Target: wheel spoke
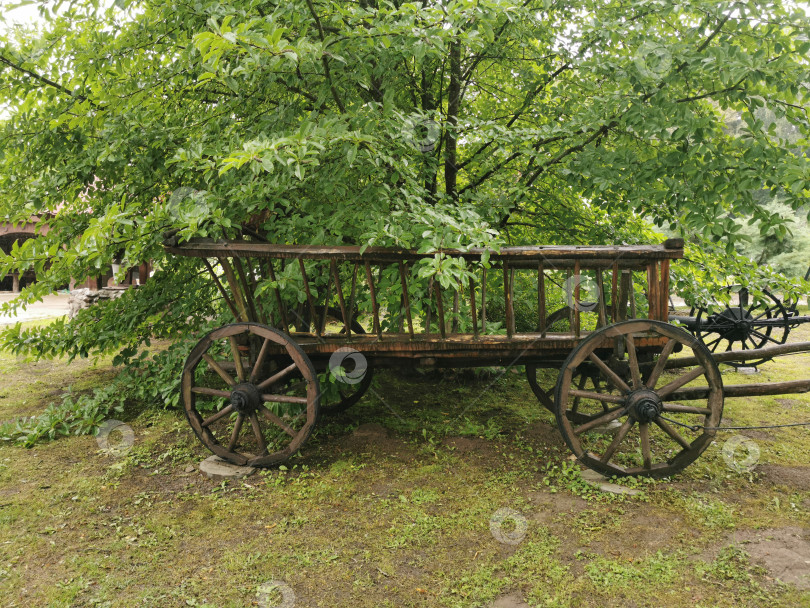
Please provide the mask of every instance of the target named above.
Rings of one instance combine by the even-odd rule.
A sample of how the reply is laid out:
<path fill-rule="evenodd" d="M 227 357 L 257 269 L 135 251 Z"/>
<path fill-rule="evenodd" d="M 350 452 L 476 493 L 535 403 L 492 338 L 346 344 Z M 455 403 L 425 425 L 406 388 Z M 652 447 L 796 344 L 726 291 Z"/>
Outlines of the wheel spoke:
<path fill-rule="evenodd" d="M 235 336 L 229 336 L 229 340 L 233 358 L 238 378 L 241 382 L 245 382 L 245 377 L 244 370 L 237 342 Z"/>
<path fill-rule="evenodd" d="M 278 382 L 286 376 L 297 368 L 297 364 L 294 362 L 269 378 L 255 386 L 260 391 Z"/>
<path fill-rule="evenodd" d="M 628 433 L 635 422 L 633 419 L 628 417 L 617 432 L 613 440 L 599 460 L 603 463 L 607 463 L 613 455 Z"/>
<path fill-rule="evenodd" d="M 628 333 L 625 337 L 625 346 L 627 351 L 632 383 L 634 389 L 639 389 L 642 385 L 638 362 L 637 354 L 632 333 Z"/>
<path fill-rule="evenodd" d="M 574 429 L 574 434 L 579 435 L 593 428 L 600 426 L 618 418 L 625 413 L 625 407 L 617 407 L 605 414 L 579 426 Z"/>
<path fill-rule="evenodd" d="M 775 339 L 769 334 L 763 334 L 761 333 L 757 330 L 752 328 L 752 333 L 765 340 L 770 341 L 778 345 L 780 342 Z"/>
<path fill-rule="evenodd" d="M 231 376 L 208 354 L 206 352 L 203 356 L 204 360 L 208 363 L 209 367 L 221 377 L 225 381 L 228 386 L 234 386 L 235 382 Z"/>
<path fill-rule="evenodd" d="M 606 364 L 592 352 L 588 356 L 591 361 L 597 365 L 611 383 L 619 390 L 626 393 L 630 392 L 629 386 Z"/>
<path fill-rule="evenodd" d="M 659 417 L 654 420 L 654 423 L 658 426 L 677 443 L 682 447 L 686 449 L 691 449 L 691 444 L 687 441 L 665 421 Z"/>
<path fill-rule="evenodd" d="M 206 427 L 215 422 L 224 416 L 230 414 L 233 410 L 233 405 L 229 404 L 223 409 L 202 421 L 201 426 Z"/>
<path fill-rule="evenodd" d="M 647 388 L 654 389 L 662 373 L 666 366 L 666 363 L 669 357 L 673 352 L 678 342 L 671 338 L 665 345 L 647 382 Z"/>
<path fill-rule="evenodd" d="M 575 389 L 570 389 L 569 394 L 579 399 L 588 399 L 605 403 L 625 404 L 625 397 L 621 396 Z M 573 407 L 571 411 L 575 411 Z M 575 398 L 575 404 L 577 401 Z"/>
<path fill-rule="evenodd" d="M 283 395 L 271 394 L 262 394 L 261 397 L 264 402 L 288 403 L 305 404 L 309 403 L 307 397 L 299 397 Z"/>
<path fill-rule="evenodd" d="M 701 366 L 700 366 L 674 380 L 657 391 L 659 398 L 662 399 L 674 391 L 702 375 L 705 374 L 705 369 Z"/>
<path fill-rule="evenodd" d="M 702 408 L 691 406 L 686 406 L 674 403 L 664 403 L 663 406 L 664 411 L 683 413 L 689 413 L 705 415 L 711 415 L 712 411 L 707 408 Z"/>
<path fill-rule="evenodd" d="M 292 428 L 285 424 L 283 420 L 267 408 L 264 406 L 260 406 L 260 409 L 265 417 L 271 422 L 282 429 L 286 433 L 291 437 L 295 437 L 296 433 Z"/>
<path fill-rule="evenodd" d="M 230 398 L 231 392 L 224 390 L 214 389 L 203 387 L 192 387 L 192 392 L 198 394 L 209 396 L 222 397 L 226 398 Z"/>
<path fill-rule="evenodd" d="M 582 392 L 587 382 L 588 376 L 583 372 L 578 383 L 578 392 Z M 580 396 L 576 394 L 573 390 L 572 392 L 575 396 L 571 410 L 572 412 L 577 413 L 580 401 Z"/>
<path fill-rule="evenodd" d="M 706 345 L 711 351 L 712 352 L 714 352 L 719 344 L 719 342 L 723 340 L 722 336 L 720 336 L 714 340 Z"/>
<path fill-rule="evenodd" d="M 640 423 L 639 428 L 642 449 L 643 465 L 645 469 L 649 469 L 652 467 L 652 463 L 649 430 L 649 423 Z"/>
<path fill-rule="evenodd" d="M 258 356 L 251 370 L 249 378 L 249 382 L 253 383 L 256 375 L 264 362 L 265 358 L 272 340 L 266 338 L 263 343 Z"/>
<path fill-rule="evenodd" d="M 258 445 L 259 455 L 264 455 L 267 451 L 267 447 L 258 418 L 255 412 L 250 413 L 250 422 Z"/>
<path fill-rule="evenodd" d="M 232 451 L 236 445 L 241 428 L 244 420 L 244 415 L 240 413 L 237 418 L 235 425 L 233 429 L 227 449 L 230 453 Z"/>

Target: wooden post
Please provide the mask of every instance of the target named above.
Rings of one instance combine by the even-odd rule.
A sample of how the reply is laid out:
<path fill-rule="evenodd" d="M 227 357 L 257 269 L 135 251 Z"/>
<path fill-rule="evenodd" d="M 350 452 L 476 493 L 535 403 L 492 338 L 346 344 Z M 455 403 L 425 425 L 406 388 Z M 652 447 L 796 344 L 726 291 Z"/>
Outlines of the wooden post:
<path fill-rule="evenodd" d="M 365 261 L 365 271 L 372 301 L 373 323 L 373 330 L 377 335 L 380 340 L 382 338 L 381 331 L 381 327 L 379 315 L 379 305 L 376 296 L 376 292 L 370 265 L 369 261 Z"/>
<path fill-rule="evenodd" d="M 439 318 L 438 321 L 440 332 L 442 339 L 446 339 L 446 334 L 445 319 L 442 296 L 440 285 L 438 281 L 434 281 L 433 285 L 436 294 L 437 302 L 437 306 Z"/>
<path fill-rule="evenodd" d="M 12 292 L 15 293 L 20 293 L 20 286 L 19 273 L 15 271 L 15 272 L 12 273 Z"/>
<path fill-rule="evenodd" d="M 576 259 L 574 269 L 574 282 L 575 280 L 573 304 L 575 310 L 573 331 L 576 338 L 580 338 L 581 316 L 581 308 L 580 304 L 581 290 L 580 261 Z"/>
<path fill-rule="evenodd" d="M 514 321 L 513 298 L 511 280 L 512 274 L 507 261 L 505 259 L 502 266 L 503 271 L 503 275 L 505 298 L 505 305 L 506 325 L 507 335 L 510 339 L 514 333 Z"/>
<path fill-rule="evenodd" d="M 343 316 L 344 327 L 347 337 L 351 337 L 351 319 L 346 307 L 342 287 L 339 278 L 339 273 L 336 261 L 334 259 L 330 260 L 330 264 L 335 284 L 342 316 Z"/>
<path fill-rule="evenodd" d="M 604 288 L 602 270 L 597 268 L 596 273 L 596 279 L 598 295 L 598 327 L 604 327 L 607 323 L 606 307 L 604 293 Z"/>
<path fill-rule="evenodd" d="M 538 319 L 539 321 L 538 326 L 541 333 L 541 337 L 545 338 L 547 329 L 546 326 L 546 309 L 545 286 L 545 277 L 544 266 L 542 262 L 538 262 Z"/>
<path fill-rule="evenodd" d="M 311 292 L 307 273 L 305 267 L 304 262 L 302 258 L 298 258 L 300 270 L 303 278 L 307 302 L 310 310 L 310 320 L 315 326 L 316 335 L 320 336 L 320 329 Z M 309 332 L 310 327 L 307 327 L 305 331 Z"/>
<path fill-rule="evenodd" d="M 403 261 L 399 261 L 399 268 L 402 290 L 402 300 L 404 304 L 405 314 L 406 314 L 409 333 L 411 339 L 414 339 L 414 333 L 412 317 L 406 276 L 406 267 Z"/>
<path fill-rule="evenodd" d="M 487 274 L 487 269 L 486 267 L 483 268 L 481 288 L 482 294 L 481 328 L 482 333 L 485 334 L 486 332 L 486 296 Z"/>
<path fill-rule="evenodd" d="M 474 337 L 477 338 L 479 337 L 479 331 L 477 323 L 476 296 L 475 298 L 476 289 L 475 282 L 472 276 L 469 281 L 470 296 L 471 312 L 471 318 L 473 329 Z"/>
<path fill-rule="evenodd" d="M 618 261 L 614 261 L 612 266 L 611 289 L 612 322 L 615 323 L 618 319 L 619 310 L 618 295 L 618 280 L 619 274 Z"/>
<path fill-rule="evenodd" d="M 661 266 L 660 277 L 660 286 L 659 290 L 661 301 L 661 306 L 660 310 L 661 314 L 660 320 L 668 322 L 669 318 L 669 285 L 670 277 L 669 273 L 670 265 L 670 260 L 665 259 L 660 262 Z"/>

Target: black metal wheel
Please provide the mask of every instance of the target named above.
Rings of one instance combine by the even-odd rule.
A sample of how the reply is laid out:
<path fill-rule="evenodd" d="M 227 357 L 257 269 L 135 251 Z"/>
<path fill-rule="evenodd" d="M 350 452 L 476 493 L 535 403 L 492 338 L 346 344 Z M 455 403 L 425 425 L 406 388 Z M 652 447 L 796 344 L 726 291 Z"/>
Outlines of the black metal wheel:
<path fill-rule="evenodd" d="M 754 350 L 767 346 L 785 344 L 791 327 L 790 314 L 781 301 L 768 291 L 763 292 L 766 299 L 762 301 L 756 301 L 745 287 L 730 287 L 727 291 L 730 297 L 729 303 L 721 312 L 711 313 L 705 308 L 693 308 L 689 315 L 695 317 L 695 324 L 692 332 L 712 353 L 734 350 Z M 769 359 L 763 358 L 741 362 L 728 363 L 735 367 L 760 365 Z"/>

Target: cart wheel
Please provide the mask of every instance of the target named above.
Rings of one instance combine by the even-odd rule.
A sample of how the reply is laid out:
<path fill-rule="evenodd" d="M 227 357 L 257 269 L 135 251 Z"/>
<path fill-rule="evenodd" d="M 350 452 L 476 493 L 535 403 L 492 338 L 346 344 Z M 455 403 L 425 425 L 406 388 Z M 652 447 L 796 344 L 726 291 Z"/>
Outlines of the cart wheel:
<path fill-rule="evenodd" d="M 373 376 L 374 369 L 368 365 L 361 380 L 355 384 L 338 381 L 338 389 L 339 397 L 335 400 L 322 397 L 320 408 L 321 413 L 329 415 L 340 413 L 345 411 L 359 401 L 367 391 L 370 386 Z M 351 370 L 347 370 L 347 374 L 351 374 Z"/>
<path fill-rule="evenodd" d="M 605 385 L 596 366 L 585 363 L 573 372 L 571 384 L 579 390 L 584 390 L 598 393 L 611 392 L 615 391 L 610 384 Z M 566 415 L 568 419 L 577 424 L 588 422 L 598 416 L 609 411 L 610 405 L 607 401 L 589 403 L 587 405 L 601 404 L 601 410 L 590 407 L 579 407 L 583 402 L 582 397 L 575 397 L 572 402 L 571 407 L 566 410 Z M 548 392 L 539 385 L 537 378 L 538 366 L 528 363 L 525 367 L 528 382 L 532 390 L 542 405 L 552 413 L 556 413 L 556 407 Z"/>
<path fill-rule="evenodd" d="M 605 475 L 665 477 L 680 471 L 697 458 L 710 444 L 722 416 L 723 400 L 722 379 L 717 365 L 704 345 L 687 331 L 660 321 L 633 320 L 619 323 L 594 332 L 574 349 L 562 367 L 556 389 L 556 415 L 558 427 L 565 441 L 581 463 Z M 695 356 L 698 365 L 686 370 L 677 370 L 673 377 L 662 380 L 666 362 L 679 345 L 686 347 L 683 354 Z M 575 381 L 584 374 L 591 379 L 594 366 L 598 371 L 598 386 L 581 388 Z M 640 355 L 652 348 L 651 340 L 659 354 L 655 363 L 639 363 Z M 698 398 L 693 392 L 702 392 L 705 396 Z"/>
<path fill-rule="evenodd" d="M 306 354 L 288 335 L 271 328 L 253 323 L 236 323 L 216 329 L 202 338 L 187 358 L 182 375 L 182 394 L 187 419 L 202 443 L 218 456 L 234 464 L 265 467 L 281 463 L 298 451 L 312 432 L 319 414 L 319 383 L 313 366 Z M 294 385 L 285 385 L 285 379 L 295 373 L 302 381 Z"/>
<path fill-rule="evenodd" d="M 362 376 L 355 383 L 352 377 L 353 369 L 346 369 L 349 365 L 342 365 L 346 371 L 347 377 L 352 381 L 346 382 L 338 380 L 334 391 L 322 391 L 319 400 L 319 415 L 334 415 L 345 411 L 359 401 L 367 391 L 373 378 L 373 368 L 368 366 Z M 299 390 L 305 381 L 299 373 L 292 373 L 285 381 L 285 389 L 290 390 Z M 325 374 L 335 373 L 327 369 Z"/>
<path fill-rule="evenodd" d="M 525 369 L 527 380 L 531 389 L 541 404 L 547 409 L 553 413 L 555 412 L 554 404 L 548 392 L 540 386 L 537 379 L 538 367 L 533 364 L 526 364 Z"/>
<path fill-rule="evenodd" d="M 735 295 L 730 287 L 731 300 L 728 306 L 721 312 L 712 314 L 702 308 L 690 310 L 690 316 L 695 316 L 695 328 L 693 332 L 711 352 L 735 350 L 754 350 L 767 346 L 785 344 L 791 327 L 789 313 L 780 300 L 767 291 L 763 291 L 767 299 L 763 302 L 755 302 L 746 288 L 739 288 Z M 765 358 L 741 362 L 729 362 L 734 367 L 761 365 L 769 359 Z"/>

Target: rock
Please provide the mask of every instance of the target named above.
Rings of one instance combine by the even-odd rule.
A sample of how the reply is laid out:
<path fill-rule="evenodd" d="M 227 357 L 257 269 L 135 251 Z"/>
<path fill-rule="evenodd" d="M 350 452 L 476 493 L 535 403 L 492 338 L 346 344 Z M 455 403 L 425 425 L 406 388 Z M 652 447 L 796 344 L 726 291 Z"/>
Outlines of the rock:
<path fill-rule="evenodd" d="M 530 608 L 529 606 L 518 593 L 513 593 L 496 599 L 490 606 L 490 608 Z"/>
<path fill-rule="evenodd" d="M 234 465 L 224 460 L 217 456 L 210 456 L 200 463 L 199 470 L 210 479 L 216 482 L 226 480 L 233 480 L 242 478 L 251 475 L 256 471 L 256 467 Z"/>
<path fill-rule="evenodd" d="M 101 301 L 112 300 L 119 298 L 129 288 L 125 286 L 114 286 L 103 288 L 99 290 L 93 290 L 86 288 L 76 289 L 71 291 L 68 303 L 69 308 L 68 313 L 68 317 L 72 319 L 81 310 L 89 307 Z"/>
<path fill-rule="evenodd" d="M 590 469 L 587 469 L 581 472 L 581 477 L 586 481 L 597 487 L 601 491 L 614 494 L 636 495 L 640 493 L 640 490 L 626 487 L 607 482 L 607 478 L 597 472 Z"/>
<path fill-rule="evenodd" d="M 736 369 L 737 373 L 747 375 L 751 375 L 759 373 L 759 372 L 758 368 L 754 367 L 739 367 L 737 368 Z"/>
<path fill-rule="evenodd" d="M 195 468 L 193 465 L 190 465 L 186 467 L 185 470 L 186 473 L 190 473 L 194 472 Z"/>

